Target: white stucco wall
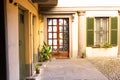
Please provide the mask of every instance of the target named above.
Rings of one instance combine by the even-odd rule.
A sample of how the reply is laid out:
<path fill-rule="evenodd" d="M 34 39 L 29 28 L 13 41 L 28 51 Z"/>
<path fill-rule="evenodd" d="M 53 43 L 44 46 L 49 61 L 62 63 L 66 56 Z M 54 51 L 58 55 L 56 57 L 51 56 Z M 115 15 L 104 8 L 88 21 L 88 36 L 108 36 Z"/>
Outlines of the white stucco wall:
<path fill-rule="evenodd" d="M 105 17 L 114 16 L 118 16 L 118 11 L 117 10 L 111 11 L 113 10 L 109 11 L 106 11 L 101 10 L 97 11 L 86 11 L 86 17 Z"/>
<path fill-rule="evenodd" d="M 118 47 L 106 48 L 97 48 L 87 47 L 86 50 L 86 57 L 117 57 L 118 55 Z"/>
<path fill-rule="evenodd" d="M 76 12 L 73 16 L 72 24 L 71 33 L 70 31 L 72 38 L 72 46 L 71 44 L 72 48 L 71 46 L 72 51 L 71 55 L 72 53 L 71 57 L 73 58 L 77 58 L 78 54 L 78 17 Z"/>
<path fill-rule="evenodd" d="M 58 0 L 58 6 L 61 7 L 72 7 L 85 6 L 119 6 L 120 5 L 120 1 L 118 0 L 108 0 L 110 1 L 104 0 L 91 0 L 93 1 L 89 0 Z"/>

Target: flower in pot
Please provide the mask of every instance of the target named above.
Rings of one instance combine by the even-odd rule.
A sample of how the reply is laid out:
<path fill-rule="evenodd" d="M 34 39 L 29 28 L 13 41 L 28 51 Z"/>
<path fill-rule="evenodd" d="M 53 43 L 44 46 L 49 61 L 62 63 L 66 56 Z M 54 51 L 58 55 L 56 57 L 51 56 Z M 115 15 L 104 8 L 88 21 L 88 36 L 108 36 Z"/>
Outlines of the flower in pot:
<path fill-rule="evenodd" d="M 38 64 L 36 64 L 35 67 L 36 74 L 39 74 L 40 73 L 40 69 Z"/>

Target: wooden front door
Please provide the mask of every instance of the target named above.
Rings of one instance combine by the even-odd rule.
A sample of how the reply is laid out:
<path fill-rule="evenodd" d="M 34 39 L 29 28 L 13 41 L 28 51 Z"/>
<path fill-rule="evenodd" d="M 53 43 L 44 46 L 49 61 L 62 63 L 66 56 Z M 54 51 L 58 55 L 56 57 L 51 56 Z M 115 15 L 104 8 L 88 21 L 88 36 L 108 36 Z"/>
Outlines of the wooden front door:
<path fill-rule="evenodd" d="M 69 56 L 69 19 L 67 18 L 48 18 L 47 21 L 47 33 L 48 37 L 47 35 L 48 44 L 51 46 L 52 56 L 56 58 L 68 58 Z"/>

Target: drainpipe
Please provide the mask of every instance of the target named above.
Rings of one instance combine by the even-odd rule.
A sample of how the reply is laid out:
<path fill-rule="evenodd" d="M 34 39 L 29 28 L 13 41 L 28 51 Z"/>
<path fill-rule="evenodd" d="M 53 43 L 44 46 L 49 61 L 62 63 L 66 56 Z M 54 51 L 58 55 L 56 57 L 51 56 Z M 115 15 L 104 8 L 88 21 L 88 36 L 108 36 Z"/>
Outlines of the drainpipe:
<path fill-rule="evenodd" d="M 84 53 L 85 53 L 86 49 L 86 26 L 85 15 L 85 11 L 77 11 L 78 15 L 78 57 L 81 57 L 81 54 Z"/>

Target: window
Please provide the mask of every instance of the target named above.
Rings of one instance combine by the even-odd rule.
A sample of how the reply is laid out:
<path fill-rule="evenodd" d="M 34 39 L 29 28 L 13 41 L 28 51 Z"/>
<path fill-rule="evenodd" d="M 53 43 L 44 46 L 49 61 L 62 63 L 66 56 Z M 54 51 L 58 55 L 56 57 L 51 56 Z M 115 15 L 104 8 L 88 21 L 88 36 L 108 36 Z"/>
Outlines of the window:
<path fill-rule="evenodd" d="M 118 21 L 117 17 L 87 17 L 86 21 L 87 19 L 87 35 L 86 33 L 87 39 L 87 46 L 92 46 L 97 44 L 101 44 L 102 45 L 106 43 L 107 42 L 108 42 L 113 46 L 117 46 L 117 43 L 118 39 L 117 41 L 118 37 L 117 39 L 118 31 Z"/>
<path fill-rule="evenodd" d="M 95 28 L 94 33 L 95 37 L 94 35 L 94 45 L 99 44 L 103 45 L 107 42 L 109 42 L 109 18 L 107 17 L 96 17 L 95 20 L 95 24 L 94 28 Z"/>

